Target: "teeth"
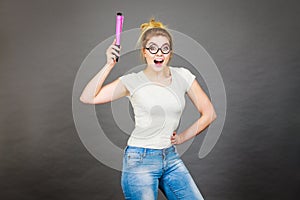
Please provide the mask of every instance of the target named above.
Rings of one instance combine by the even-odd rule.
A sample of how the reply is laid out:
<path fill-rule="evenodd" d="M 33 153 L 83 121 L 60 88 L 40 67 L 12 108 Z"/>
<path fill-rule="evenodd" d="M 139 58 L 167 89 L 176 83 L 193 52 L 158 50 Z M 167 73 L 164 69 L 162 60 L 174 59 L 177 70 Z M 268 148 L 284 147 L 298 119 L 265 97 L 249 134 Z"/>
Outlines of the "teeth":
<path fill-rule="evenodd" d="M 155 64 L 160 63 L 164 62 L 162 61 L 164 60 L 154 60 L 154 62 Z"/>
<path fill-rule="evenodd" d="M 157 63 L 161 63 L 165 60 L 161 59 L 155 59 L 154 62 Z"/>

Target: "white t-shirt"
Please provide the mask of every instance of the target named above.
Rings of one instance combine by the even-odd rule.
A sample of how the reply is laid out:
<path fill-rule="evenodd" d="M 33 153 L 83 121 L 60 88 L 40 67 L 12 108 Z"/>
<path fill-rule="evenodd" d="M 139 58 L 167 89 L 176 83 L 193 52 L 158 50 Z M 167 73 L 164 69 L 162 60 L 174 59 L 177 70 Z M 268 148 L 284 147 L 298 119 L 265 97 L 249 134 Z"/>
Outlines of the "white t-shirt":
<path fill-rule="evenodd" d="M 170 67 L 171 77 L 172 77 L 171 84 L 167 86 L 150 81 L 143 71 L 127 74 L 120 77 L 121 82 L 123 83 L 130 93 L 127 97 L 130 101 L 133 108 L 135 120 L 135 127 L 130 136 L 126 145 L 148 148 L 160 149 L 170 147 L 171 145 L 170 137 L 177 128 L 183 111 L 185 106 L 185 100 L 184 96 L 191 86 L 195 76 L 188 69 L 181 67 Z"/>

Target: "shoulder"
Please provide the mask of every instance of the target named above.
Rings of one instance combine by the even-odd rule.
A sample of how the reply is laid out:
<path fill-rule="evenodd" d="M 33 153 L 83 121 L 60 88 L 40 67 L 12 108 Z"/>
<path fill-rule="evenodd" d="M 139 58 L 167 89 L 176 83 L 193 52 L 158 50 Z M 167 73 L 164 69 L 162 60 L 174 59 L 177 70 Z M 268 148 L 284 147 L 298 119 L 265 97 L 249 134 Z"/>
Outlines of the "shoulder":
<path fill-rule="evenodd" d="M 188 91 L 190 88 L 192 84 L 196 77 L 190 70 L 184 67 L 172 67 L 173 71 L 175 71 L 176 75 L 178 76 L 180 80 L 183 85 L 185 91 Z"/>
<path fill-rule="evenodd" d="M 132 96 L 133 92 L 138 85 L 140 85 L 141 81 L 141 79 L 139 75 L 141 73 L 137 72 L 132 72 L 127 74 L 126 74 L 119 77 L 119 78 L 121 82 L 127 89 L 130 93 Z"/>
<path fill-rule="evenodd" d="M 171 67 L 173 71 L 174 71 L 180 76 L 185 79 L 193 77 L 194 78 L 195 76 L 190 70 L 184 67 Z"/>
<path fill-rule="evenodd" d="M 138 75 L 137 73 L 133 72 L 132 73 L 126 74 L 123 75 L 118 78 L 122 81 L 121 82 L 125 83 L 130 82 L 131 82 L 135 81 Z"/>

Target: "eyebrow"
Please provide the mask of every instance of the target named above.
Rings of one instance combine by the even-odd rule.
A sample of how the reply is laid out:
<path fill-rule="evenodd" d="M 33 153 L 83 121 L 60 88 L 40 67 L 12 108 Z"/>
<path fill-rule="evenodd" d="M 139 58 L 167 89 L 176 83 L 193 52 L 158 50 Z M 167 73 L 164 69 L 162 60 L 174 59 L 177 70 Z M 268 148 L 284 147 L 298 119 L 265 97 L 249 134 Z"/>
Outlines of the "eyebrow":
<path fill-rule="evenodd" d="M 156 43 L 152 42 L 151 41 L 148 45 L 154 44 L 154 45 L 158 46 Z M 160 46 L 164 46 L 166 44 L 171 45 L 167 42 L 163 44 Z"/>

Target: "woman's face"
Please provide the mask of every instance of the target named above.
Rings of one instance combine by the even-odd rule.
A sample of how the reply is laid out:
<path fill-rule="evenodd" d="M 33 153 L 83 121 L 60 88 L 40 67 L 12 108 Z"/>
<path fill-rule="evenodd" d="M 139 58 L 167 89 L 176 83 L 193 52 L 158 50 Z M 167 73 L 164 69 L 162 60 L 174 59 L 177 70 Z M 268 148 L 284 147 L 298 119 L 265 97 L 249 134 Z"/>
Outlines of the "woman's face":
<path fill-rule="evenodd" d="M 158 71 L 162 70 L 164 66 L 166 66 L 170 60 L 171 52 L 169 40 L 164 36 L 154 36 L 149 39 L 143 51 L 144 56 L 148 65 L 148 66 L 152 67 L 153 70 Z"/>

